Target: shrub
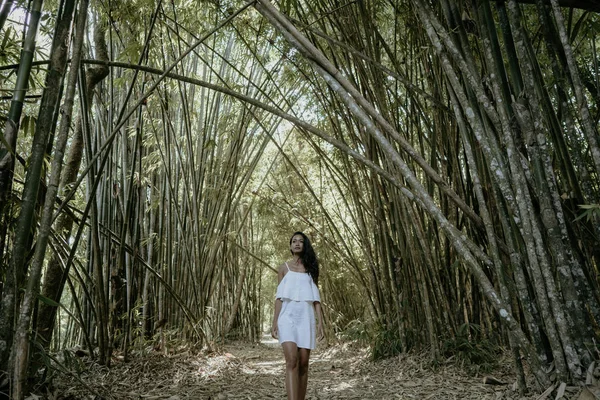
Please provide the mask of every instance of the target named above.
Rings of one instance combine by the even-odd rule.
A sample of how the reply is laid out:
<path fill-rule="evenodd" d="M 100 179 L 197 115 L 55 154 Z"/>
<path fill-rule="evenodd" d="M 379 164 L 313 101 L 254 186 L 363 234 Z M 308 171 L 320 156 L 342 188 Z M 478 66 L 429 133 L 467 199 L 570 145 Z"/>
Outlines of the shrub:
<path fill-rule="evenodd" d="M 371 349 L 371 356 L 373 360 L 377 360 L 392 357 L 401 353 L 402 351 L 402 343 L 397 326 L 390 326 L 380 325 L 376 327 L 374 334 L 374 340 Z"/>
<path fill-rule="evenodd" d="M 469 373 L 474 374 L 480 372 L 489 372 L 496 366 L 500 350 L 499 346 L 495 344 L 487 338 L 481 337 L 481 333 L 480 326 L 476 324 L 462 324 L 455 337 L 444 341 L 442 348 L 443 355 L 448 358 L 453 357 L 466 368 Z"/>

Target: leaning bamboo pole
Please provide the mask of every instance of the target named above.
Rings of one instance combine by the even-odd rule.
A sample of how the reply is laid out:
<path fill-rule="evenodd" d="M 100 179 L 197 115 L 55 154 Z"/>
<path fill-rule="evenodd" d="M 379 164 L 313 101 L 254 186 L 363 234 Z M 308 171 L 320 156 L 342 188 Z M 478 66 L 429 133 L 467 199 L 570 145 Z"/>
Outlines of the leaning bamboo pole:
<path fill-rule="evenodd" d="M 61 256 L 54 254 L 48 262 L 41 291 L 42 296 L 59 303 L 65 286 L 72 263 L 65 265 L 61 262 Z M 74 136 L 69 146 L 69 150 L 59 191 L 69 192 L 71 184 L 76 181 L 84 152 L 83 143 L 83 130 L 82 117 L 80 116 L 75 124 Z M 95 88 L 108 74 L 108 68 L 103 66 L 97 66 L 89 69 L 85 75 L 85 84 L 79 84 L 81 102 L 86 114 L 90 113 L 94 98 L 92 95 Z M 49 347 L 54 330 L 57 307 L 42 303 L 38 312 L 37 331 L 38 339 L 44 347 Z M 94 43 L 99 58 L 108 62 L 108 51 L 106 47 L 105 32 L 106 28 L 97 23 L 94 27 Z M 70 236 L 74 220 L 68 212 L 60 215 L 53 228 L 65 236 Z"/>
<path fill-rule="evenodd" d="M 418 18 L 405 25 L 402 13 L 395 13 L 392 22 L 379 25 L 381 16 L 369 5 L 347 5 L 331 14 L 331 3 L 294 4 L 308 35 L 358 90 L 358 100 L 377 104 L 377 111 L 389 125 L 382 135 L 391 145 L 386 147 L 352 115 L 331 89 L 298 56 L 292 56 L 264 20 L 224 31 L 193 53 L 196 59 L 181 61 L 172 72 L 165 72 L 198 38 L 186 31 L 177 15 L 161 20 L 159 68 L 109 61 L 116 78 L 131 79 L 130 68 L 147 74 L 143 82 L 125 85 L 133 90 L 132 98 L 145 99 L 128 117 L 111 140 L 114 113 L 125 103 L 126 93 L 115 78 L 109 112 L 91 123 L 88 134 L 90 171 L 96 175 L 105 150 L 99 150 L 108 140 L 112 149 L 102 173 L 106 182 L 89 181 L 86 187 L 97 192 L 91 238 L 99 244 L 91 265 L 119 266 L 127 282 L 116 288 L 106 267 L 100 274 L 106 298 L 123 299 L 124 322 L 116 312 L 108 326 L 107 350 L 114 344 L 125 350 L 136 340 L 133 306 L 141 295 L 145 322 L 169 320 L 160 331 L 199 343 L 230 328 L 254 334 L 250 325 L 256 310 L 253 290 L 263 290 L 255 268 L 243 266 L 244 254 L 258 261 L 272 250 L 257 237 L 242 246 L 245 222 L 251 219 L 257 231 L 271 231 L 273 222 L 261 221 L 256 209 L 268 203 L 271 215 L 281 212 L 316 232 L 331 262 L 324 271 L 327 308 L 343 327 L 356 320 L 377 320 L 400 336 L 404 347 L 449 341 L 479 325 L 481 329 L 468 340 L 493 337 L 500 317 L 492 315 L 450 235 L 440 234 L 446 222 L 456 228 L 455 234 L 466 236 L 468 249 L 485 268 L 487 279 L 496 287 L 505 276 L 509 293 L 499 285 L 498 295 L 527 329 L 536 357 L 543 361 L 542 318 L 532 307 L 531 260 L 556 273 L 558 267 L 526 249 L 528 243 L 541 250 L 551 239 L 522 236 L 512 195 L 525 187 L 534 193 L 524 205 L 538 204 L 535 193 L 540 187 L 553 202 L 540 203 L 547 210 L 560 211 L 557 187 L 540 185 L 543 176 L 553 177 L 538 136 L 522 130 L 538 151 L 516 180 L 511 175 L 517 164 L 501 164 L 508 177 L 500 182 L 488 160 L 505 158 L 506 125 L 512 116 L 508 107 L 503 116 L 497 102 L 518 86 L 513 80 L 479 83 L 459 78 L 451 82 L 434 52 L 418 51 L 430 45 Z M 460 57 L 477 40 L 462 28 L 459 5 L 443 1 L 437 11 L 447 19 L 431 25 L 438 38 L 443 50 L 456 42 L 459 51 L 446 58 L 452 69 L 466 65 L 472 76 L 504 72 L 499 64 L 503 49 L 481 49 Z M 269 180 L 243 219 L 239 206 L 247 201 L 247 188 L 253 186 L 252 172 L 272 143 L 280 160 L 265 175 Z M 568 219 L 536 221 L 537 214 L 527 210 L 531 232 L 548 230 L 550 226 L 569 232 L 572 227 Z M 291 193 L 286 179 L 295 181 L 291 189 L 308 194 L 301 202 L 268 198 Z M 152 176 L 147 192 L 157 205 L 143 204 L 137 181 Z M 414 201 L 428 196 L 446 221 L 415 205 Z M 289 143 L 278 145 L 283 126 L 280 117 L 295 124 Z M 320 181 L 315 181 L 305 142 L 319 159 Z M 483 12 L 476 18 L 479 28 L 488 23 L 487 35 L 495 28 L 493 20 Z M 285 56 L 275 63 L 265 61 L 271 47 Z M 354 287 L 356 303 L 345 301 L 343 287 Z M 480 150 L 474 131 L 489 142 L 491 149 Z M 238 317 L 205 310 L 202 305 L 226 312 L 237 307 Z M 416 192 L 413 180 L 403 178 L 408 169 L 423 186 Z M 493 105 L 490 109 L 479 105 L 482 92 Z M 260 48 L 247 38 L 269 37 Z M 140 243 L 155 241 L 140 258 Z M 514 149 L 519 149 L 521 129 L 515 129 Z M 121 192 L 115 198 L 110 181 L 119 182 Z M 274 69 L 291 67 L 300 73 L 282 74 Z M 314 12 L 324 16 L 305 28 Z M 238 44 L 228 34 L 247 36 Z M 122 249 L 118 259 L 112 259 L 111 249 Z M 416 327 L 426 326 L 428 335 L 419 335 Z M 556 248 L 568 248 L 570 243 L 555 241 Z M 318 105 L 295 101 L 311 97 Z M 421 158 L 417 163 L 412 157 L 407 145 Z M 477 117 L 468 121 L 467 109 L 473 110 Z M 107 92 L 100 88 L 99 99 L 108 99 Z M 346 30 L 341 17 L 353 21 Z M 89 316 L 101 305 L 90 304 Z M 534 282 L 547 282 L 542 272 Z M 237 279 L 245 270 L 247 283 Z M 370 109 L 367 118 L 379 118 Z M 126 332 L 124 339 L 117 338 L 121 329 Z M 387 16 L 394 4 L 381 11 Z M 122 51 L 115 41 L 112 51 Z M 149 300 L 156 292 L 157 304 Z M 69 209 L 62 205 L 58 215 Z"/>
<path fill-rule="evenodd" d="M 325 77 L 331 85 L 335 87 L 340 80 L 344 86 L 345 90 L 351 93 L 353 97 L 360 98 L 358 94 L 353 93 L 350 86 L 343 81 L 327 63 L 321 56 L 317 55 L 317 52 L 303 39 L 301 35 L 294 33 L 294 29 L 287 22 L 284 18 L 279 15 L 266 3 L 261 3 L 261 10 L 265 16 L 267 16 L 283 33 L 288 35 L 287 38 L 293 42 L 300 50 L 305 52 L 305 54 L 310 54 L 310 56 L 313 60 L 316 58 L 321 67 L 329 70 L 331 72 L 320 71 Z M 503 121 L 504 117 L 502 114 L 498 114 L 488 106 L 485 106 L 484 110 L 487 115 L 492 121 L 495 124 L 500 127 L 503 126 L 507 126 Z M 535 247 L 539 247 L 543 243 L 539 240 L 539 236 L 536 236 L 539 228 L 534 225 L 530 225 L 534 230 L 531 232 L 535 234 L 531 236 Z M 524 351 L 528 352 L 529 350 L 527 342 L 522 333 L 518 333 L 518 329 L 513 325 L 512 329 L 516 329 L 516 335 L 519 336 L 520 345 L 525 347 Z M 552 292 L 550 294 L 550 299 L 554 312 L 560 312 L 560 306 Z M 545 273 L 548 269 L 545 265 L 541 270 L 538 280 L 549 282 L 550 276 Z M 361 113 L 360 109 L 357 109 L 350 99 L 346 96 L 347 103 L 353 111 L 359 115 L 365 120 Z M 530 211 L 526 207 L 520 206 L 521 218 L 526 218 Z M 531 252 L 529 262 L 534 263 L 540 262 L 545 263 L 543 258 L 539 260 Z M 566 331 L 561 330 L 561 340 L 569 340 Z M 383 138 L 378 134 L 376 136 L 385 149 L 387 145 Z M 506 190 L 506 193 L 510 193 L 509 185 L 511 185 L 509 182 L 505 182 L 504 190 Z M 482 284 L 487 285 L 487 279 L 482 281 L 483 277 L 480 275 L 477 280 Z M 410 180 L 413 180 L 408 171 L 403 171 L 405 178 L 410 177 Z M 401 169 L 404 168 L 401 163 L 396 157 L 394 160 Z M 431 16 L 423 13 L 423 20 L 430 20 Z M 420 197 L 418 198 L 426 204 L 430 201 L 427 198 Z M 490 297 L 490 300 L 497 302 L 498 300 L 496 295 Z M 365 122 L 369 128 L 376 132 L 376 128 L 372 128 L 369 122 Z M 485 96 L 481 91 L 478 95 L 482 100 Z M 523 181 L 514 181 L 523 187 Z M 492 150 L 492 154 L 498 151 L 491 147 L 488 149 Z M 456 52 L 453 54 L 456 59 L 460 60 Z M 418 188 L 418 183 L 411 183 L 414 187 Z M 459 250 L 465 257 L 464 248 Z M 474 79 L 472 81 L 473 87 L 477 87 Z M 514 169 L 518 164 L 512 164 L 511 168 Z M 571 369 L 571 372 L 577 375 L 575 370 Z M 524 221 L 525 226 L 531 222 Z M 572 358 L 570 358 L 569 364 L 572 365 Z M 467 65 L 465 71 L 469 71 L 469 67 Z M 505 135 L 505 139 L 509 139 L 509 144 L 510 142 L 509 137 Z M 543 379 L 540 373 L 538 378 Z M 419 9 L 425 12 L 425 9 L 421 8 Z M 558 329 L 562 329 L 559 323 Z M 489 295 L 491 292 L 484 291 Z M 284 28 L 279 24 L 282 24 L 286 27 Z M 445 44 L 449 46 L 450 41 Z M 328 74 L 333 74 L 334 78 Z M 393 153 L 389 153 L 393 158 Z M 568 357 L 572 357 L 572 355 L 568 355 Z M 420 193 L 416 193 L 415 194 L 420 195 Z M 517 204 L 521 204 L 518 201 Z"/>

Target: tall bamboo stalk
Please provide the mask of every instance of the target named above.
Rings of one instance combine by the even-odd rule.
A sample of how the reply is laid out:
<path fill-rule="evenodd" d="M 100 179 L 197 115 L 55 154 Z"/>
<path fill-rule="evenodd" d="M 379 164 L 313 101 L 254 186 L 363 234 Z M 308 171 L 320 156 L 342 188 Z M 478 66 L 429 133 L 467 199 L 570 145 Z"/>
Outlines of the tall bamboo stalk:
<path fill-rule="evenodd" d="M 42 0 L 37 0 L 32 3 L 29 13 L 29 24 L 21 55 L 21 61 L 17 75 L 17 80 L 8 116 L 0 145 L 0 267 L 0 274 L 6 277 L 5 284 L 3 288 L 0 306 L 0 370 L 8 371 L 8 361 L 10 350 L 12 346 L 16 298 L 20 272 L 8 267 L 10 258 L 6 254 L 7 233 L 11 218 L 12 203 L 10 193 L 12 188 L 17 138 L 17 134 L 32 65 L 33 56 L 35 49 L 35 43 L 41 15 Z"/>
<path fill-rule="evenodd" d="M 20 309 L 13 351 L 15 363 L 14 370 L 14 399 L 23 399 L 26 392 L 25 384 L 29 362 L 29 334 L 33 308 L 37 299 L 41 274 L 52 224 L 54 206 L 62 171 L 63 158 L 71 123 L 71 118 L 80 63 L 87 17 L 88 1 L 82 0 L 78 9 L 79 13 L 75 30 L 71 67 L 67 82 L 67 88 L 63 106 L 61 123 L 56 145 L 53 149 L 52 171 L 46 191 L 39 232 L 37 236 L 36 244 L 25 295 Z M 65 32 L 57 32 L 55 38 L 65 40 L 60 44 L 64 49 L 62 54 L 54 54 L 62 63 L 62 71 L 66 66 L 67 52 L 68 47 L 67 42 L 75 7 L 75 2 L 65 3 L 63 19 L 60 24 Z M 50 90 L 50 79 L 45 90 Z"/>

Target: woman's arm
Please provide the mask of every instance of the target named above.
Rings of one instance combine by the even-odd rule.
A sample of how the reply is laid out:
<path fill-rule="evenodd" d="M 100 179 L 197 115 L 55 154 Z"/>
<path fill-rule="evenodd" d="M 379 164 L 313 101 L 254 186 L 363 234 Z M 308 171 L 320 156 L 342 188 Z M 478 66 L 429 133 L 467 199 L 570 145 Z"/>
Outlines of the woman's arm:
<path fill-rule="evenodd" d="M 282 303 L 281 299 L 276 299 L 275 302 L 274 311 L 274 315 L 271 330 L 271 335 L 274 339 L 278 339 L 278 327 L 277 323 L 278 321 L 278 317 L 282 307 Z"/>
<path fill-rule="evenodd" d="M 320 302 L 314 302 L 314 306 L 317 319 L 317 340 L 321 341 L 322 340 L 323 340 L 325 336 L 324 334 L 323 317 L 322 313 L 321 304 Z"/>
<path fill-rule="evenodd" d="M 282 307 L 282 300 L 278 298 L 275 300 L 274 311 L 274 315 L 271 330 L 271 336 L 276 339 L 278 339 L 278 328 L 277 324 L 279 315 Z M 279 267 L 278 274 L 278 285 L 283 278 L 285 274 L 284 266 L 283 264 Z"/>

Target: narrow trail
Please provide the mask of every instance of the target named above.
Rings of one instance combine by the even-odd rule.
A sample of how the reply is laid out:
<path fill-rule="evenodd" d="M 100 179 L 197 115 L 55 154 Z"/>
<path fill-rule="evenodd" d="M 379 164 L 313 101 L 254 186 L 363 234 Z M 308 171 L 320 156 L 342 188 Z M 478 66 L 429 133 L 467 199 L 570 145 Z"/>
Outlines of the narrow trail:
<path fill-rule="evenodd" d="M 144 356 L 137 355 L 130 363 L 115 360 L 110 370 L 90 363 L 80 375 L 80 380 L 73 378 L 57 377 L 55 386 L 46 398 L 59 399 L 199 399 L 216 400 L 239 399 L 285 399 L 283 355 L 279 343 L 266 337 L 261 344 L 234 343 L 226 345 L 218 352 L 197 356 L 185 351 L 167 356 L 151 352 Z M 484 385 L 481 377 L 471 377 L 453 365 L 441 366 L 433 372 L 418 356 L 402 356 L 378 362 L 371 362 L 365 350 L 358 350 L 346 347 L 335 346 L 313 352 L 311 356 L 307 400 L 334 399 L 494 399 L 526 399 L 509 390 L 511 385 L 500 386 Z M 513 379 L 509 374 L 510 364 L 496 373 L 496 377 L 512 383 Z M 101 397 L 95 397 L 85 390 L 82 381 Z"/>

